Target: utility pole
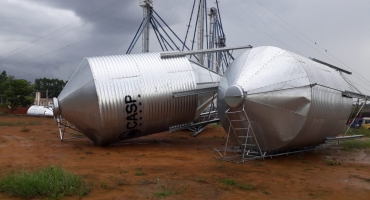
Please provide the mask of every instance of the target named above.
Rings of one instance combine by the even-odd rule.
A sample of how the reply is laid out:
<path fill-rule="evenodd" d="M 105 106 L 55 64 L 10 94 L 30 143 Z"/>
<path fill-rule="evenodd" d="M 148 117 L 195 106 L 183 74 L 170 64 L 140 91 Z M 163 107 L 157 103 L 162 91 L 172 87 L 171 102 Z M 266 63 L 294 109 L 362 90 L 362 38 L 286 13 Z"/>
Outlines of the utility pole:
<path fill-rule="evenodd" d="M 153 0 L 140 0 L 139 3 L 140 5 L 143 9 L 143 18 L 147 20 L 151 20 L 150 17 L 151 19 L 153 4 Z M 149 35 L 150 27 L 148 22 L 146 28 L 145 26 L 142 35 L 142 52 L 144 53 L 149 52 Z"/>

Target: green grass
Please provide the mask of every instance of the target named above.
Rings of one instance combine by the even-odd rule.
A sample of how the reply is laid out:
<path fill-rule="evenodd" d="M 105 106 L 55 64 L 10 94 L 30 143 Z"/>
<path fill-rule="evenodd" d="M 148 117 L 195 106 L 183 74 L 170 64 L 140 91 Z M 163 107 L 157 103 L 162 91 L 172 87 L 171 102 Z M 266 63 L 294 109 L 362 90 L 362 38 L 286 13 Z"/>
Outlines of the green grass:
<path fill-rule="evenodd" d="M 42 125 L 42 123 L 38 121 L 32 121 L 27 123 L 25 122 L 20 121 L 10 122 L 1 122 L 0 120 L 0 126 L 18 126 L 33 125 Z"/>
<path fill-rule="evenodd" d="M 4 192 L 8 194 L 25 198 L 42 197 L 48 197 L 51 199 L 60 199 L 64 196 L 71 196 L 75 195 L 84 196 L 88 194 L 91 188 L 83 181 L 82 177 L 69 172 L 59 167 L 51 166 L 36 170 L 33 172 L 24 171 L 17 173 L 11 174 L 7 176 L 0 180 L 0 192 Z"/>
<path fill-rule="evenodd" d="M 337 159 L 325 158 L 326 163 L 329 165 L 336 166 L 337 165 L 341 165 L 341 162 L 338 160 Z"/>
<path fill-rule="evenodd" d="M 231 179 L 221 179 L 220 182 L 225 185 L 228 186 L 234 186 L 240 189 L 245 190 L 253 190 L 254 188 L 254 186 L 252 185 L 240 183 L 238 181 Z"/>
<path fill-rule="evenodd" d="M 352 131 L 356 134 L 360 134 L 365 136 L 363 137 L 370 137 L 370 131 L 369 129 L 364 127 L 361 127 L 357 129 L 352 129 Z M 348 132 L 347 133 L 348 135 Z"/>
<path fill-rule="evenodd" d="M 135 175 L 138 176 L 143 176 L 147 174 L 143 172 L 142 172 L 136 172 Z"/>
<path fill-rule="evenodd" d="M 128 180 L 124 179 L 120 179 L 116 181 L 116 186 L 131 185 L 131 184 Z"/>
<path fill-rule="evenodd" d="M 162 190 L 155 192 L 154 195 L 159 198 L 164 198 L 173 194 L 174 193 L 170 190 L 166 189 L 162 189 Z"/>
<path fill-rule="evenodd" d="M 265 190 L 265 191 L 262 192 L 266 195 L 270 195 L 272 193 L 270 192 Z"/>
<path fill-rule="evenodd" d="M 158 177 L 156 179 L 152 179 L 150 180 L 146 179 L 140 180 L 137 182 L 141 185 L 146 185 L 153 184 L 157 184 L 161 181 L 160 180 Z"/>
<path fill-rule="evenodd" d="M 352 129 L 351 127 L 351 131 L 352 130 L 354 134 L 359 135 L 364 135 L 364 137 L 370 137 L 370 129 L 362 126 L 360 128 Z M 347 133 L 347 135 L 351 135 L 352 134 L 349 130 Z M 342 132 L 343 134 L 345 130 L 348 130 L 346 129 Z"/>
<path fill-rule="evenodd" d="M 107 183 L 103 182 L 101 182 L 100 186 L 105 189 L 110 189 L 110 188 Z"/>
<path fill-rule="evenodd" d="M 341 146 L 342 146 L 344 150 L 362 149 L 370 148 L 370 140 L 348 140 L 350 141 L 345 141 L 341 142 Z"/>
<path fill-rule="evenodd" d="M 160 186 L 161 187 L 157 190 L 158 191 L 154 193 L 154 196 L 158 198 L 166 198 L 166 197 L 171 195 L 180 194 L 186 190 L 183 188 L 176 188 L 172 187 Z"/>
<path fill-rule="evenodd" d="M 202 177 L 197 177 L 190 179 L 194 181 L 195 181 L 199 183 L 207 183 L 207 181 Z"/>
<path fill-rule="evenodd" d="M 225 185 L 229 186 L 233 186 L 238 184 L 239 183 L 235 180 L 231 179 L 222 179 L 221 182 L 222 183 Z"/>
<path fill-rule="evenodd" d="M 23 122 L 18 122 L 20 121 L 16 122 L 0 122 L 0 126 L 16 126 L 25 125 L 25 123 Z"/>

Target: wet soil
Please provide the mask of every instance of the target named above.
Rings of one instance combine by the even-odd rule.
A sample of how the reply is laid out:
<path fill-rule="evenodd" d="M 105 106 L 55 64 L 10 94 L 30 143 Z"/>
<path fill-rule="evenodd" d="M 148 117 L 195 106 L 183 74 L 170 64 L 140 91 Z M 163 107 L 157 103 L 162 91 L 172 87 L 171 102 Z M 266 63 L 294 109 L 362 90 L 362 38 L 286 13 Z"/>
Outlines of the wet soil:
<path fill-rule="evenodd" d="M 248 162 L 241 164 L 220 161 L 214 158 L 212 152 L 213 148 L 223 148 L 226 140 L 226 134 L 221 126 L 209 126 L 197 137 L 192 137 L 190 132 L 181 131 L 170 134 L 162 133 L 135 139 L 106 147 L 94 146 L 92 142 L 86 138 L 61 142 L 56 125 L 52 118 L 47 118 L 20 116 L 0 116 L 0 122 L 23 122 L 28 125 L 5 126 L 0 126 L 0 178 L 10 173 L 25 169 L 30 170 L 41 167 L 53 165 L 59 166 L 84 177 L 87 182 L 92 185 L 92 190 L 84 199 L 157 199 L 159 194 L 169 194 L 165 199 L 337 199 L 370 199 L 370 150 L 348 151 L 343 151 L 340 146 L 331 146 L 308 152 Z M 0 199 L 17 199 L 0 193 Z M 337 161 L 335 165 L 330 165 L 328 159 Z M 78 199 L 78 197 L 67 197 L 63 199 Z M 29 131 L 23 132 L 25 126 Z"/>

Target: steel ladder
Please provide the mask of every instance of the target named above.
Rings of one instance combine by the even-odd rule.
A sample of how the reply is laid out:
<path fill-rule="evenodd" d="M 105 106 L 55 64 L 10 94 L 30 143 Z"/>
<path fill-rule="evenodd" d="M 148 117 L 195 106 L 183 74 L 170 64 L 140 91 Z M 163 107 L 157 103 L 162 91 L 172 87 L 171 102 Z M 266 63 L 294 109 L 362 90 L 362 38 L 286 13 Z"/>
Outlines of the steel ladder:
<path fill-rule="evenodd" d="M 242 157 L 242 162 L 253 159 L 259 158 L 263 158 L 265 154 L 266 153 L 262 153 L 262 152 L 252 127 L 248 116 L 244 108 L 244 103 L 241 110 L 234 111 L 230 111 L 230 108 L 225 112 L 227 119 L 229 122 L 229 127 L 226 145 L 225 144 L 225 148 L 224 157 L 225 155 L 228 141 L 230 136 L 230 132 L 232 131 L 241 145 Z M 238 127 L 238 124 L 243 124 L 246 122 L 247 123 L 247 127 Z M 252 153 L 252 147 L 256 147 L 257 151 Z M 239 119 L 234 119 L 236 118 L 231 116 L 234 115 L 238 115 Z M 246 135 L 245 133 L 246 130 Z M 253 142 L 254 139 L 254 144 Z"/>

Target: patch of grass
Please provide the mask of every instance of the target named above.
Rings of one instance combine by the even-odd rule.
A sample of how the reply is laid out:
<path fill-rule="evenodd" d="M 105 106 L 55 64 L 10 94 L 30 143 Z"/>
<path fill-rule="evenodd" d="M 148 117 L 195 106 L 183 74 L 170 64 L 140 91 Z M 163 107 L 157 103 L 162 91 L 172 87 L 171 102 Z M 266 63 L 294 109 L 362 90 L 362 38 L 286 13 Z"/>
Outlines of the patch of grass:
<path fill-rule="evenodd" d="M 101 182 L 100 186 L 105 189 L 109 189 L 109 187 L 107 183 L 103 182 Z"/>
<path fill-rule="evenodd" d="M 167 187 L 165 186 L 160 186 L 160 187 L 157 192 L 154 193 L 155 197 L 160 198 L 166 198 L 168 196 L 176 194 L 180 194 L 186 190 L 182 188 Z"/>
<path fill-rule="evenodd" d="M 24 125 L 21 129 L 21 132 L 27 132 L 31 131 L 31 129 L 25 126 Z"/>
<path fill-rule="evenodd" d="M 130 182 L 125 179 L 119 179 L 121 180 L 117 180 L 116 183 L 117 186 L 130 185 L 131 185 Z"/>
<path fill-rule="evenodd" d="M 0 122 L 0 126 L 18 126 L 26 124 L 23 122 Z"/>
<path fill-rule="evenodd" d="M 0 192 L 4 192 L 12 195 L 21 197 L 26 198 L 31 198 L 39 196 L 43 197 L 47 197 L 53 199 L 59 199 L 65 196 L 71 196 L 76 195 L 83 196 L 87 195 L 90 191 L 90 187 L 83 181 L 82 177 L 69 172 L 59 167 L 52 166 L 40 169 L 33 172 L 24 171 L 19 173 L 15 173 L 7 176 L 0 180 Z"/>
<path fill-rule="evenodd" d="M 245 184 L 238 183 L 237 185 L 239 189 L 246 190 L 253 190 L 254 188 L 254 186 L 253 185 Z"/>
<path fill-rule="evenodd" d="M 262 192 L 267 195 L 268 195 L 272 194 L 270 192 L 265 190 L 265 191 Z"/>
<path fill-rule="evenodd" d="M 158 198 L 164 198 L 173 194 L 172 191 L 166 189 L 162 189 L 162 190 L 155 192 L 154 195 Z"/>
<path fill-rule="evenodd" d="M 142 172 L 136 172 L 135 175 L 138 176 L 143 176 L 147 174 L 143 172 Z"/>
<path fill-rule="evenodd" d="M 239 183 L 235 180 L 231 179 L 222 179 L 221 182 L 222 183 L 225 185 L 229 186 L 233 186 L 238 184 Z"/>
<path fill-rule="evenodd" d="M 360 140 L 350 140 L 341 142 L 341 146 L 342 146 L 344 150 L 362 149 L 370 148 L 370 140 L 367 140 L 364 139 Z"/>
<path fill-rule="evenodd" d="M 196 178 L 191 178 L 190 180 L 200 183 L 207 183 L 207 181 L 202 177 L 194 177 Z"/>
<path fill-rule="evenodd" d="M 208 127 L 213 128 L 221 127 L 222 126 L 221 123 L 217 123 L 215 124 L 209 124 Z"/>
<path fill-rule="evenodd" d="M 231 179 L 220 179 L 220 182 L 225 185 L 227 186 L 231 186 L 236 187 L 243 190 L 252 190 L 256 187 L 255 186 L 247 184 L 239 183 L 238 181 Z"/>
<path fill-rule="evenodd" d="M 139 180 L 139 184 L 143 185 L 156 184 L 160 182 L 160 179 L 157 177 L 156 179 L 150 180 L 145 179 L 141 180 Z"/>
<path fill-rule="evenodd" d="M 336 166 L 337 165 L 341 165 L 341 162 L 338 160 L 337 159 L 325 158 L 326 163 L 329 165 Z"/>
<path fill-rule="evenodd" d="M 353 129 L 351 130 L 356 134 L 360 134 L 365 136 L 363 137 L 370 137 L 370 129 L 365 127 L 359 127 L 361 128 Z"/>

